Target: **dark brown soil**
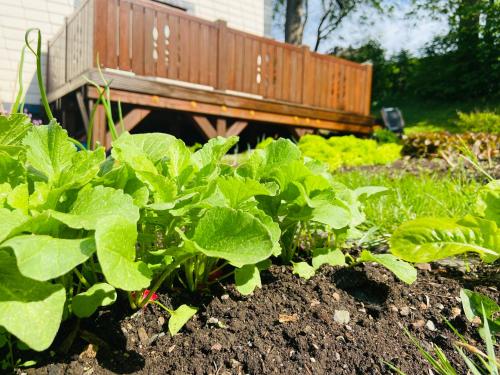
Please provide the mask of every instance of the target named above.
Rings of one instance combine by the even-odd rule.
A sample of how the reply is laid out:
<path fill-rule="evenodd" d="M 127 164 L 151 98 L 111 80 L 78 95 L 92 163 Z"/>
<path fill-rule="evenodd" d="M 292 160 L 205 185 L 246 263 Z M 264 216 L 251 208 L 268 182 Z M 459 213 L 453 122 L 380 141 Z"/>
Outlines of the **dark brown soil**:
<path fill-rule="evenodd" d="M 420 270 L 418 283 L 408 286 L 396 280 L 390 272 L 373 265 L 358 268 L 336 269 L 325 267 L 312 279 L 305 281 L 292 274 L 289 267 L 275 266 L 262 273 L 263 287 L 249 297 L 241 297 L 231 285 L 219 285 L 208 295 L 161 295 L 160 300 L 168 306 L 177 306 L 186 302 L 199 307 L 199 312 L 177 336 L 170 337 L 167 330 L 168 315 L 155 304 L 131 316 L 125 304 L 116 304 L 93 319 L 82 321 L 79 334 L 87 340 L 78 338 L 66 356 L 56 354 L 37 369 L 26 370 L 28 374 L 106 374 L 115 373 L 164 374 L 391 374 L 384 361 L 394 364 L 408 374 L 428 374 L 427 367 L 416 347 L 411 344 L 403 331 L 404 326 L 429 349 L 431 343 L 438 344 L 461 373 L 466 373 L 452 346 L 454 335 L 444 323 L 442 317 L 450 319 L 456 328 L 472 342 L 479 341 L 474 328 L 465 320 L 458 297 L 460 288 L 464 286 L 487 294 L 498 300 L 498 268 L 483 269 L 481 273 L 464 274 L 456 268 L 434 265 L 431 270 Z M 335 310 L 347 310 L 351 316 L 348 325 L 334 321 Z"/>
<path fill-rule="evenodd" d="M 389 173 L 397 176 L 404 172 L 410 173 L 418 176 L 423 173 L 433 173 L 442 176 L 463 174 L 469 178 L 479 181 L 488 182 L 487 178 L 473 166 L 469 163 L 461 159 L 453 161 L 453 166 L 449 164 L 446 160 L 439 158 L 430 159 L 422 158 L 412 158 L 407 156 L 388 165 L 359 166 L 353 167 L 344 167 L 338 170 L 338 172 L 351 171 L 364 171 L 372 173 Z M 491 163 L 484 162 L 480 162 L 481 168 L 491 176 L 496 179 L 500 179 L 500 159 L 495 159 Z"/>

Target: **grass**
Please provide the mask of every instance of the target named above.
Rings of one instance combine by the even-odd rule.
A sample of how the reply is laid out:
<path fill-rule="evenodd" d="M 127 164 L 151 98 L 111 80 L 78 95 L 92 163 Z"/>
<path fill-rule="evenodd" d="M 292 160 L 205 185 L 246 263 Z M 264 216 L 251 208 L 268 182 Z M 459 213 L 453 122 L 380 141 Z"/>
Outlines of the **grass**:
<path fill-rule="evenodd" d="M 353 171 L 335 174 L 335 179 L 351 188 L 373 185 L 378 186 L 384 186 L 390 189 L 385 195 L 368 199 L 365 204 L 365 212 L 367 217 L 368 225 L 378 226 L 378 231 L 384 234 L 390 234 L 403 222 L 414 219 L 418 217 L 439 216 L 447 217 L 462 216 L 470 212 L 476 199 L 476 194 L 480 184 L 467 178 L 460 173 L 447 176 L 426 173 L 416 176 L 406 172 L 382 172 Z"/>
<path fill-rule="evenodd" d="M 402 112 L 405 123 L 405 133 L 409 133 L 435 131 L 448 131 L 452 133 L 460 132 L 455 123 L 458 118 L 457 112 L 490 111 L 500 113 L 500 99 L 485 101 L 440 102 L 432 101 L 427 101 L 415 98 L 395 98 L 393 99 L 388 99 L 373 106 L 373 114 L 380 118 L 380 109 L 384 106 L 391 106 L 398 107 Z"/>

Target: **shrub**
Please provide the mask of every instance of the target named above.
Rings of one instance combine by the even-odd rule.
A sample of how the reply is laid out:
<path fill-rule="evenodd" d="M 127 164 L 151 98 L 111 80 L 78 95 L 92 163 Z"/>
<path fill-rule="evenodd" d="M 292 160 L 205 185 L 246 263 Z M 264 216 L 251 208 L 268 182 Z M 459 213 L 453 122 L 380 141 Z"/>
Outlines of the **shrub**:
<path fill-rule="evenodd" d="M 472 112 L 468 114 L 466 113 L 459 112 L 458 115 L 459 118 L 456 123 L 459 128 L 464 131 L 477 132 L 500 133 L 500 115 L 493 112 Z"/>
<path fill-rule="evenodd" d="M 378 129 L 374 131 L 373 137 L 377 142 L 382 144 L 389 143 L 399 143 L 400 139 L 397 134 L 387 129 Z"/>
<path fill-rule="evenodd" d="M 326 139 L 317 135 L 305 135 L 300 140 L 298 145 L 304 155 L 309 157 L 326 163 L 331 171 L 343 166 L 355 166 L 385 164 L 390 163 L 400 158 L 400 154 L 402 146 L 394 143 L 378 144 L 375 140 L 367 139 L 360 139 L 353 136 L 347 136 L 333 137 Z"/>

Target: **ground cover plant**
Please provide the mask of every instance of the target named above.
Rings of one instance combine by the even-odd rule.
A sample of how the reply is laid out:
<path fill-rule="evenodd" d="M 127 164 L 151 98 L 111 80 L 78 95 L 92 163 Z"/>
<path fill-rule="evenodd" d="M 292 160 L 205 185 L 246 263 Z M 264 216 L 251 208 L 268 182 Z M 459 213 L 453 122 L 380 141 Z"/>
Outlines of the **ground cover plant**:
<path fill-rule="evenodd" d="M 370 165 L 387 164 L 399 159 L 401 155 L 401 147 L 399 144 L 390 142 L 386 143 L 378 143 L 374 140 L 357 138 L 353 136 L 342 136 L 326 138 L 316 135 L 305 135 L 299 139 L 298 145 L 303 154 L 309 157 L 326 163 L 331 172 L 343 166 L 351 166 Z"/>
<path fill-rule="evenodd" d="M 400 225 L 404 222 L 419 218 L 433 216 L 464 216 L 474 203 L 481 184 L 468 176 L 460 169 L 453 173 L 440 173 L 418 170 L 413 173 L 405 170 L 390 169 L 378 170 L 363 169 L 339 172 L 334 175 L 336 180 L 353 189 L 366 185 L 383 186 L 387 187 L 388 191 L 377 199 L 365 201 L 364 209 L 368 225 L 377 228 L 380 234 L 390 234 Z"/>

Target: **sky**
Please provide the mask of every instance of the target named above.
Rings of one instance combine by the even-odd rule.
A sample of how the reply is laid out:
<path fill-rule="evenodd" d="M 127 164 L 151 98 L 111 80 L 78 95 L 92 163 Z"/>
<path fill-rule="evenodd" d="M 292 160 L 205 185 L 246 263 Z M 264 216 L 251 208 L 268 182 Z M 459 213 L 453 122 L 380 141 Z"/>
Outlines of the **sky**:
<path fill-rule="evenodd" d="M 434 19 L 424 11 L 420 11 L 416 17 L 409 18 L 405 15 L 412 9 L 410 1 L 406 0 L 390 2 L 396 6 L 390 15 L 382 14 L 368 7 L 362 7 L 344 20 L 339 29 L 332 34 L 329 40 L 324 40 L 320 46 L 320 52 L 328 52 L 333 46 L 347 47 L 351 45 L 356 47 L 371 39 L 378 40 L 386 50 L 389 57 L 404 48 L 417 56 L 424 45 L 432 40 L 435 36 L 445 34 L 448 28 L 446 18 Z M 320 0 L 309 0 L 309 17 L 304 34 L 303 43 L 313 48 L 316 40 L 315 31 L 321 11 Z M 283 40 L 284 36 L 283 28 L 276 21 L 273 28 L 273 35 L 276 39 Z M 369 24 L 363 24 L 362 16 L 368 16 Z M 389 0 L 386 4 L 388 7 Z"/>

